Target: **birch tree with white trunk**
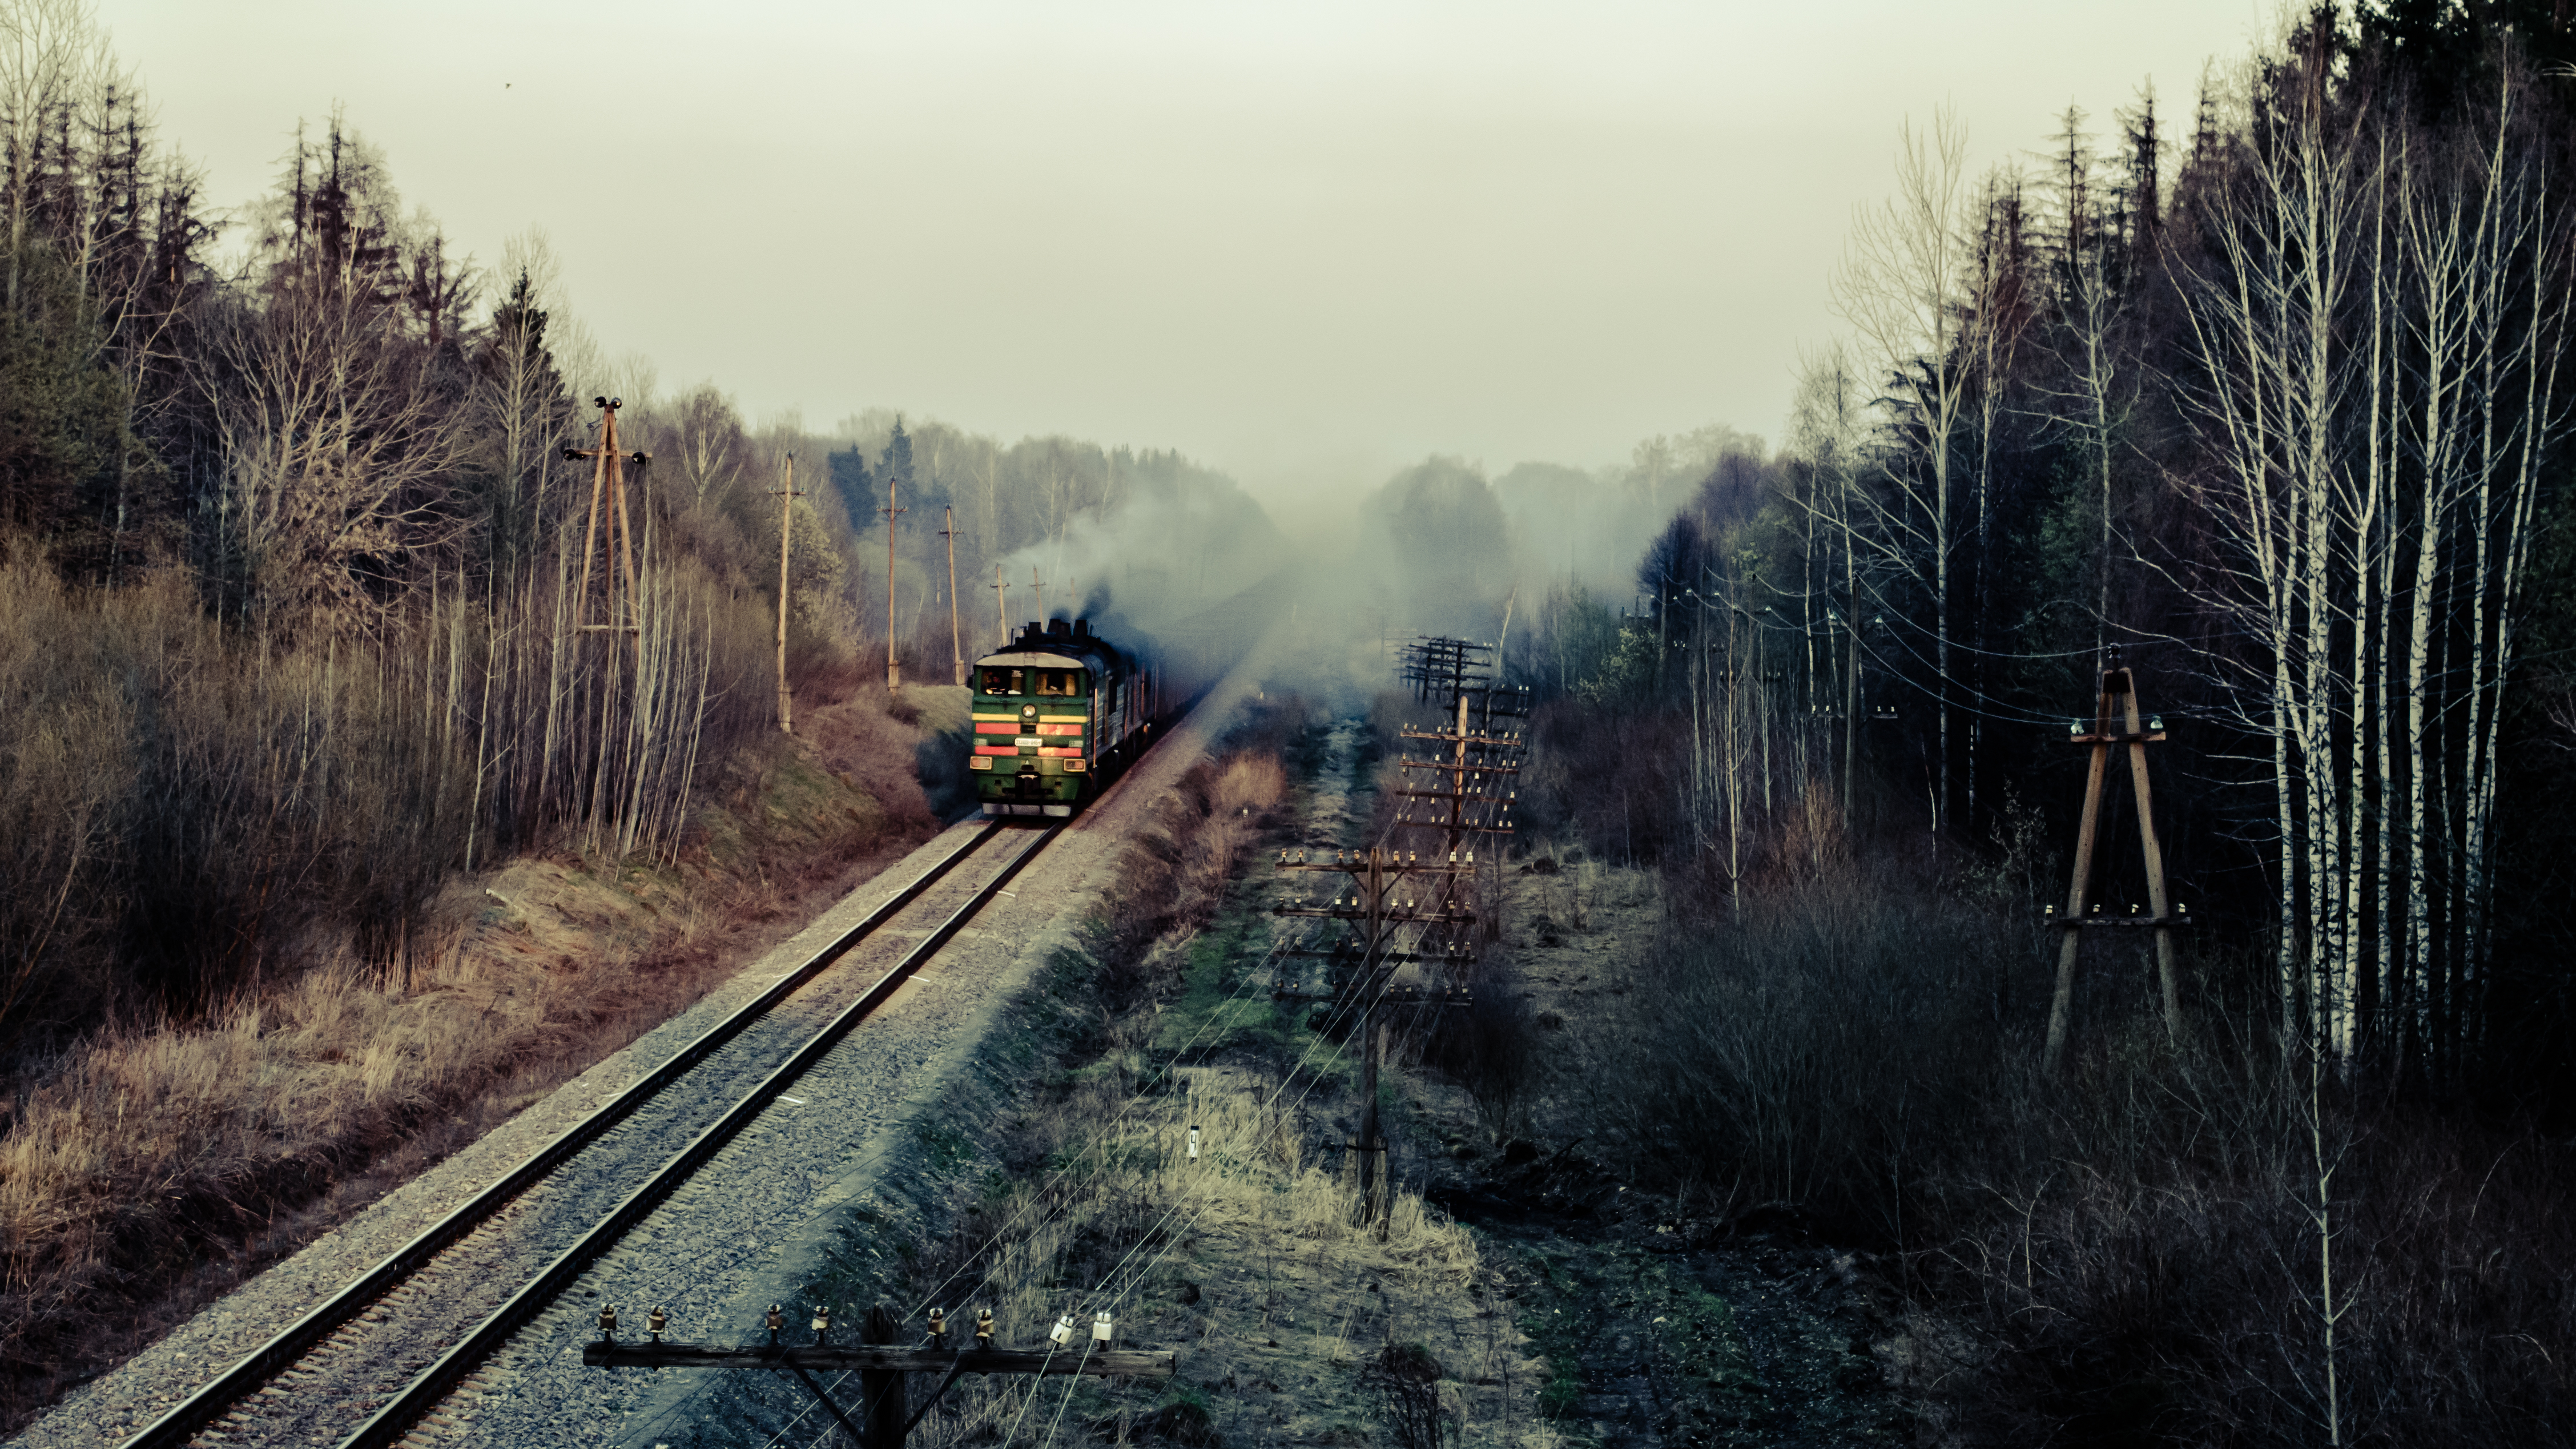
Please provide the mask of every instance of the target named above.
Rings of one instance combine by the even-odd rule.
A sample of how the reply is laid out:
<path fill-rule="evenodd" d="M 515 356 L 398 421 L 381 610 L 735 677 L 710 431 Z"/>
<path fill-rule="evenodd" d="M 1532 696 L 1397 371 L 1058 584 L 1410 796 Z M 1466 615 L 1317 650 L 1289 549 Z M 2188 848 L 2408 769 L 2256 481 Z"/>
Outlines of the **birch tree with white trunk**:
<path fill-rule="evenodd" d="M 1895 196 L 1857 214 L 1847 252 L 1833 280 L 1834 306 L 1854 331 L 1865 364 L 1887 377 L 1899 422 L 1920 429 L 1921 457 L 1897 448 L 1883 454 L 1887 495 L 1866 495 L 1870 525 L 1853 533 L 1922 587 L 1930 606 L 1938 708 L 1938 778 L 1933 797 L 1935 839 L 1946 824 L 1953 744 L 1953 564 L 1961 542 L 1953 467 L 1974 398 L 1977 313 L 1966 304 L 1975 279 L 1964 127 L 1946 106 L 1923 131 L 1908 123 L 1900 133 Z"/>

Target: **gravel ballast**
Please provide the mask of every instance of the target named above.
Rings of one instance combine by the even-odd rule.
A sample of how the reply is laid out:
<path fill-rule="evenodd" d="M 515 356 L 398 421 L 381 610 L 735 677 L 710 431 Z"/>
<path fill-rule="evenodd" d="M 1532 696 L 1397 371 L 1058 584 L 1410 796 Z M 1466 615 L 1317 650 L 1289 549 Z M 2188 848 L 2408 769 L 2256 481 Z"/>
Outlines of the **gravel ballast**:
<path fill-rule="evenodd" d="M 491 1361 L 418 1432 L 443 1443 L 509 1445 L 645 1443 L 688 1420 L 682 1374 L 585 1370 L 578 1355 L 606 1301 L 635 1328 L 653 1304 L 668 1307 L 675 1339 L 746 1343 L 759 1310 L 803 1282 L 820 1255 L 834 1250 L 851 1212 L 926 1211 L 915 1119 L 963 1091 L 991 1094 L 1002 1080 L 977 1050 L 1110 882 L 1123 846 L 1149 801 L 1201 755 L 1211 725 L 1229 715 L 1241 689 L 1219 688 L 1188 723 L 1037 857 L 984 913 L 550 1309 Z M 71 1395 L 7 1446 L 33 1449 L 118 1443 L 543 1145 L 845 930 L 982 825 L 970 821 L 927 843 L 692 1007 L 223 1298 L 153 1346 Z M 459 1249 L 458 1288 L 402 1295 L 374 1308 L 339 1356 L 424 1364 L 756 1079 L 740 1069 L 674 1087 L 560 1173 Z M 907 911 L 724 1052 L 773 1062 L 862 988 L 1007 858 L 1017 832 L 1007 832 Z M 374 1405 L 324 1376 L 281 1379 L 265 1394 L 270 1414 L 203 1442 L 330 1444 Z"/>

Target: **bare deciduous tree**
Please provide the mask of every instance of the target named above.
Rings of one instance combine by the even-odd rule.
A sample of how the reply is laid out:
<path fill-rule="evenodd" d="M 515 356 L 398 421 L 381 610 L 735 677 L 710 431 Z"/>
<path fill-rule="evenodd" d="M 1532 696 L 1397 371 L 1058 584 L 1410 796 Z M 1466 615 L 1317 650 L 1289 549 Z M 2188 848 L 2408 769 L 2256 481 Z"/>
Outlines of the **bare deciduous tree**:
<path fill-rule="evenodd" d="M 1886 453 L 1890 501 L 1871 498 L 1872 526 L 1853 535 L 1870 540 L 1882 557 L 1916 579 L 1928 595 L 1939 693 L 1939 778 L 1935 791 L 1935 838 L 1946 822 L 1954 704 L 1951 696 L 1953 565 L 1960 541 L 1954 501 L 1953 461 L 1973 398 L 1976 313 L 1965 304 L 1973 282 L 1974 251 L 1967 234 L 1966 132 L 1953 111 L 1944 107 L 1925 131 L 1908 123 L 1900 134 L 1896 196 L 1860 213 L 1833 288 L 1836 310 L 1852 326 L 1869 363 L 1888 377 L 1899 425 L 1920 432 L 1920 454 L 1898 449 Z"/>
<path fill-rule="evenodd" d="M 289 191 L 261 241 L 262 298 L 230 297 L 207 321 L 206 394 L 225 455 L 223 502 L 255 606 L 271 619 L 369 626 L 385 607 L 385 587 L 401 570 L 405 551 L 450 533 L 446 492 L 466 445 L 465 428 L 433 372 L 439 356 L 410 333 L 402 308 L 402 270 L 415 251 L 435 250 L 433 238 L 407 239 L 375 154 L 335 117 L 319 146 L 298 137 Z"/>

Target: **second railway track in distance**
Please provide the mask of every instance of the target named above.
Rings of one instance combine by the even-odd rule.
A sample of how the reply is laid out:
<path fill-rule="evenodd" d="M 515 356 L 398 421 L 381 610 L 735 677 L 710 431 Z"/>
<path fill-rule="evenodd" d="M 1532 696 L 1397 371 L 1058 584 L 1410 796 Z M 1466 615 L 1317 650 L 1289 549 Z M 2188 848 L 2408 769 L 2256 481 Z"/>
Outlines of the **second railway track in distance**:
<path fill-rule="evenodd" d="M 126 1449 L 156 1449 L 188 1443 L 377 1446 L 396 1443 L 464 1379 L 837 1044 L 987 905 L 1064 827 L 1026 828 L 994 822 L 928 867 L 881 905 L 728 1016 L 356 1280 L 123 1443 Z M 970 860 L 988 856 L 991 867 L 948 878 Z M 915 938 L 898 952 L 868 947 L 905 936 Z"/>

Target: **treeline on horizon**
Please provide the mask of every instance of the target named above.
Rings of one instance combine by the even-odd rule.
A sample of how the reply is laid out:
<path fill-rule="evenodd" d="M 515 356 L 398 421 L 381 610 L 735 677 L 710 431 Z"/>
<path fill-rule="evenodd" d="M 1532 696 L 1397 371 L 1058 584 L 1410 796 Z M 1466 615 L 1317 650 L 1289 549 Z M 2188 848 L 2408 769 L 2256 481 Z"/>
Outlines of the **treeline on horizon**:
<path fill-rule="evenodd" d="M 1150 514 L 1173 559 L 1233 538 L 1255 555 L 1269 524 L 1230 481 L 1176 454 L 1045 437 L 1012 444 L 876 409 L 813 436 L 794 417 L 753 426 L 713 382 L 667 394 L 639 359 L 611 359 L 563 310 L 559 264 L 538 236 L 515 240 L 490 272 L 458 253 L 425 210 L 405 210 L 386 161 L 337 114 L 297 135 L 274 190 L 227 221 L 184 160 L 158 143 L 143 97 L 82 4 L 29 0 L 14 5 L 0 103 L 0 709 L 0 1053 L 57 1046 L 104 1020 L 191 1014 L 254 982 L 342 952 L 401 976 L 431 897 L 454 872 L 535 848 L 668 862 L 680 847 L 697 778 L 775 725 L 774 661 L 788 459 L 798 495 L 785 549 L 789 677 L 807 707 L 879 678 L 890 635 L 910 681 L 938 684 L 1038 605 L 1027 566 L 1040 568 L 1047 608 L 1173 619 L 1248 582 L 1239 573 L 1162 568 L 1123 545 L 1120 520 Z M 626 470 L 637 585 L 594 557 L 591 602 L 580 597 L 595 468 L 601 397 L 620 396 L 620 449 L 652 458 Z M 888 486 L 902 509 L 888 578 Z"/>

